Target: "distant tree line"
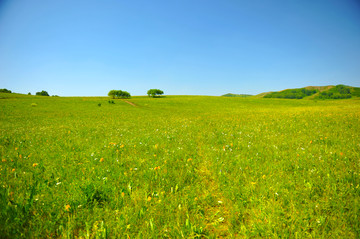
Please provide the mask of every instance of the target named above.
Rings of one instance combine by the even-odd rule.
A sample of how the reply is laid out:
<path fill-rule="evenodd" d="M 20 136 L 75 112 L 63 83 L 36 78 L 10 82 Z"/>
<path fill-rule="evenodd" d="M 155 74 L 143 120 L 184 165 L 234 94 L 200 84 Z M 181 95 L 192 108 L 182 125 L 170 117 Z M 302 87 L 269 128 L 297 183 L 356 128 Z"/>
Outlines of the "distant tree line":
<path fill-rule="evenodd" d="M 249 94 L 238 94 L 228 93 L 221 96 L 226 97 L 244 97 L 242 98 L 253 96 Z"/>
<path fill-rule="evenodd" d="M 130 98 L 131 96 L 129 92 L 120 90 L 111 90 L 108 92 L 108 96 L 114 98 L 112 99 L 119 98 Z M 150 89 L 147 91 L 147 95 L 150 97 L 159 97 L 165 93 L 162 90 L 158 89 Z"/>
<path fill-rule="evenodd" d="M 44 90 L 40 91 L 42 92 L 36 92 L 36 95 L 39 96 L 49 96 L 48 92 Z M 5 89 L 0 89 L 0 93 L 12 93 L 12 91 L 4 88 Z M 31 95 L 30 91 L 29 93 L 28 91 L 28 95 Z M 58 95 L 54 95 L 52 96 L 56 96 Z"/>
<path fill-rule="evenodd" d="M 301 99 L 307 96 L 313 95 L 314 94 L 318 92 L 318 90 L 309 90 L 305 88 L 301 88 L 299 89 L 291 89 L 278 92 L 273 92 L 268 94 L 263 97 L 266 98 L 278 98 L 295 99 Z"/>

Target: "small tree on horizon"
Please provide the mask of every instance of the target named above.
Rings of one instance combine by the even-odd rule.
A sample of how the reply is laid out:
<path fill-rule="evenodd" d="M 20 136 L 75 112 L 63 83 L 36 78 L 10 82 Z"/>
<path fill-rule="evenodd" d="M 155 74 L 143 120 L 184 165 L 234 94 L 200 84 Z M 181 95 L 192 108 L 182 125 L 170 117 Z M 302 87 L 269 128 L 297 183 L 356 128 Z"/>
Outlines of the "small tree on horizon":
<path fill-rule="evenodd" d="M 154 98 L 163 94 L 165 93 L 161 90 L 159 89 L 151 89 L 147 91 L 147 94 L 150 98 L 150 96 Z"/>
<path fill-rule="evenodd" d="M 131 96 L 129 92 L 120 90 L 111 90 L 110 92 L 109 90 L 108 96 L 112 97 L 114 100 L 115 96 L 117 98 L 130 98 Z"/>
<path fill-rule="evenodd" d="M 36 95 L 41 96 L 49 96 L 48 92 L 43 90 L 40 92 L 36 92 Z"/>
<path fill-rule="evenodd" d="M 108 94 L 108 96 L 113 98 L 114 99 L 116 95 L 116 90 L 110 90 Z"/>

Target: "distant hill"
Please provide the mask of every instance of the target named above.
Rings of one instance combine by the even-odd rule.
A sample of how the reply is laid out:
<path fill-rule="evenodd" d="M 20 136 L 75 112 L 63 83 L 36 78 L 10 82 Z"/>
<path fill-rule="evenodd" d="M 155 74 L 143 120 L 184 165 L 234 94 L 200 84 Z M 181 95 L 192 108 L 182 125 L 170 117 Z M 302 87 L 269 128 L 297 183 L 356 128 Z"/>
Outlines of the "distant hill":
<path fill-rule="evenodd" d="M 255 97 L 262 98 L 275 98 L 296 99 L 301 99 L 305 98 L 312 99 L 344 99 L 354 97 L 360 97 L 360 87 L 355 87 L 343 85 L 338 85 L 334 86 L 330 85 L 328 86 L 308 86 L 303 88 L 289 89 L 284 90 L 276 92 L 272 92 L 262 93 Z"/>
<path fill-rule="evenodd" d="M 228 93 L 221 96 L 228 97 L 249 97 L 253 95 L 245 94 L 238 94 Z"/>

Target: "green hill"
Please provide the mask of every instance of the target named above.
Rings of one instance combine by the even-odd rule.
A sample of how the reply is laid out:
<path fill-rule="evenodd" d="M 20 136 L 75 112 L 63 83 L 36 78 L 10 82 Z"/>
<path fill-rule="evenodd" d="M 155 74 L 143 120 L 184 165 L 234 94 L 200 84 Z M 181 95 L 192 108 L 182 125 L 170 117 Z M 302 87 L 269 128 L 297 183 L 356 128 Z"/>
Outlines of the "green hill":
<path fill-rule="evenodd" d="M 334 86 L 330 85 L 328 86 L 308 86 L 303 88 L 289 89 L 284 90 L 276 92 L 262 93 L 256 96 L 262 98 L 274 98 L 297 99 L 301 99 L 305 98 L 310 99 L 344 99 L 354 97 L 360 97 L 360 87 L 355 87 L 343 85 L 338 85 Z"/>
<path fill-rule="evenodd" d="M 301 99 L 305 97 L 310 96 L 318 92 L 318 90 L 316 89 L 312 89 L 301 88 L 297 89 L 289 89 L 278 92 L 272 92 L 265 95 L 264 96 L 263 98 L 277 98 L 296 99 Z"/>

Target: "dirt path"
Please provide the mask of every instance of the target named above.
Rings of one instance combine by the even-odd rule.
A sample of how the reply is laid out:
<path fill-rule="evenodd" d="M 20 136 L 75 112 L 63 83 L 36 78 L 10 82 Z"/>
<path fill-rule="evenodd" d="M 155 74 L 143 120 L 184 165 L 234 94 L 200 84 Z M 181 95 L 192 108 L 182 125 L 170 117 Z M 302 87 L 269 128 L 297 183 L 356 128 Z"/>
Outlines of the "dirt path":
<path fill-rule="evenodd" d="M 126 100 L 123 100 L 124 102 L 131 105 L 135 107 L 136 107 L 138 106 L 133 103 Z"/>

